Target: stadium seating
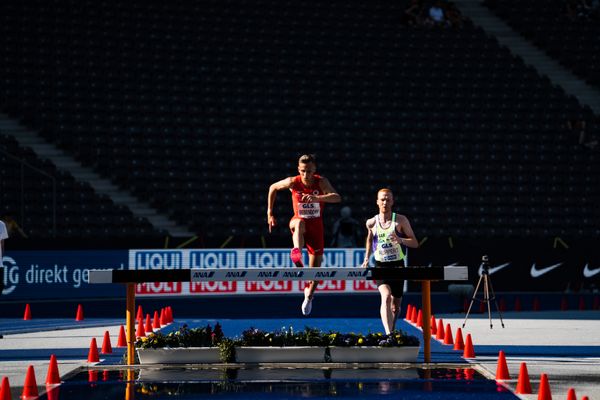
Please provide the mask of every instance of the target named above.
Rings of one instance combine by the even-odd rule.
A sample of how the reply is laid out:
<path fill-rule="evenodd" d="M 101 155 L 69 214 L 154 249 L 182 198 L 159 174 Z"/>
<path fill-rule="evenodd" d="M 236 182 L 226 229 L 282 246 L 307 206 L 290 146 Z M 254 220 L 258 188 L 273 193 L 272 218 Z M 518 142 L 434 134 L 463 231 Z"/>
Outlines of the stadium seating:
<path fill-rule="evenodd" d="M 96 194 L 89 184 L 75 181 L 71 175 L 59 170 L 47 160 L 40 160 L 30 149 L 19 146 L 15 139 L 0 132 L 0 208 L 0 217 L 7 216 L 14 218 L 27 236 L 33 239 L 54 238 L 74 238 L 83 237 L 100 239 L 154 236 L 159 235 L 147 220 L 134 217 L 130 210 L 123 206 L 115 205 L 110 198 Z"/>
<path fill-rule="evenodd" d="M 510 0 L 486 0 L 485 4 L 495 13 L 517 31 L 588 83 L 600 88 L 600 44 L 598 40 L 600 33 L 600 9 L 582 7 L 577 5 L 581 1 L 574 1 L 554 0 L 549 2 L 541 0 L 526 1 Z M 570 13 L 568 3 L 572 3 Z"/>
<path fill-rule="evenodd" d="M 598 155 L 578 145 L 576 137 L 563 126 L 568 117 L 592 113 L 470 23 L 459 29 L 408 28 L 398 23 L 406 3 L 388 0 L 371 3 L 362 1 L 215 0 L 166 2 L 159 4 L 136 1 L 117 4 L 87 0 L 66 2 L 34 0 L 26 3 L 8 0 L 1 14 L 0 107 L 79 160 L 201 235 L 266 235 L 266 196 L 269 183 L 294 174 L 299 154 L 316 152 L 320 171 L 327 176 L 360 221 L 376 213 L 375 192 L 385 185 L 395 190 L 398 211 L 408 215 L 419 237 L 452 235 L 470 237 L 589 236 L 598 234 Z M 279 195 L 276 211 L 281 226 L 274 234 L 286 237 L 291 205 L 287 195 Z M 327 206 L 327 227 L 338 217 L 339 206 Z"/>

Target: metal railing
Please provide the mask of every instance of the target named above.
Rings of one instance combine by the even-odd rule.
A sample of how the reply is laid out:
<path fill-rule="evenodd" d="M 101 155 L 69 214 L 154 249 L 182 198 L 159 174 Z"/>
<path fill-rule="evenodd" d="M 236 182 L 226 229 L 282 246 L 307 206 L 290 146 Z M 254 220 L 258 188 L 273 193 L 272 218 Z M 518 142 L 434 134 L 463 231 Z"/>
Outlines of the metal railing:
<path fill-rule="evenodd" d="M 52 236 L 56 237 L 56 185 L 56 178 L 44 171 L 32 165 L 23 159 L 11 154 L 7 151 L 0 148 L 0 153 L 9 158 L 19 163 L 20 167 L 20 216 L 21 226 L 24 227 L 25 215 L 25 167 L 51 180 L 52 182 Z"/>

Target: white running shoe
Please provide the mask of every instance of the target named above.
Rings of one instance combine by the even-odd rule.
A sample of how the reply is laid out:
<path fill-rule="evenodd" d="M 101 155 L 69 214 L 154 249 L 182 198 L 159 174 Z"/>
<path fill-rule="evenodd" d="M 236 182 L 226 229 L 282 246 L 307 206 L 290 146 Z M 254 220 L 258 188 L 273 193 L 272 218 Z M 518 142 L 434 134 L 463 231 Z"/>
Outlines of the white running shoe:
<path fill-rule="evenodd" d="M 314 296 L 309 297 L 306 293 L 306 288 L 305 291 L 305 297 L 301 307 L 302 313 L 302 314 L 306 316 L 310 314 L 312 309 L 312 301 Z"/>

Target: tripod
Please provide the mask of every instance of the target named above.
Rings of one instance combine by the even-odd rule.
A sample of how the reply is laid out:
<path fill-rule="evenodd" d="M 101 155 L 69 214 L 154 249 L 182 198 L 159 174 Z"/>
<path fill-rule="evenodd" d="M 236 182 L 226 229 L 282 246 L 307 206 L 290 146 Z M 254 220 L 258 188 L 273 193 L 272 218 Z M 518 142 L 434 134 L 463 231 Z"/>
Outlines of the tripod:
<path fill-rule="evenodd" d="M 465 328 L 466 323 L 475 300 L 487 304 L 488 317 L 491 330 L 493 327 L 491 315 L 491 310 L 490 301 L 494 301 L 496 309 L 499 314 L 502 327 L 504 329 L 504 325 L 501 312 L 498 305 L 489 274 L 489 263 L 488 256 L 484 255 L 482 258 L 481 270 L 481 275 L 477 284 L 471 301 L 466 314 L 465 319 L 461 328 Z M 477 298 L 477 292 L 483 280 L 483 299 Z"/>

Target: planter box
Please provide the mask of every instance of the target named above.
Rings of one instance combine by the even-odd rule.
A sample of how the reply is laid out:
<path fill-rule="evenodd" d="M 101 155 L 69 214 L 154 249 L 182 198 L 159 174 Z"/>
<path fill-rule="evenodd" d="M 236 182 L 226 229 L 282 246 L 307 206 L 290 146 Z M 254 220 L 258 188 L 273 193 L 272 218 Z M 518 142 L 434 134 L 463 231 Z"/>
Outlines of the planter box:
<path fill-rule="evenodd" d="M 314 362 L 312 363 L 324 362 L 325 358 L 325 347 L 302 347 L 236 347 L 236 361 L 243 363 L 265 363 Z"/>
<path fill-rule="evenodd" d="M 320 363 L 325 362 L 325 347 L 310 347 L 236 347 L 236 361 L 242 363 Z M 372 362 L 380 363 L 389 362 L 416 362 L 419 351 L 419 346 L 406 346 L 402 347 L 330 347 L 331 362 L 349 363 Z M 199 348 L 181 348 L 137 349 L 138 356 L 141 364 L 186 364 L 221 363 L 219 349 L 215 347 L 211 348 L 203 347 Z"/>
<path fill-rule="evenodd" d="M 349 363 L 368 362 L 376 362 L 380 363 L 389 362 L 416 362 L 420 346 L 403 346 L 401 347 L 330 347 L 331 362 L 345 362 Z"/>
<path fill-rule="evenodd" d="M 216 346 L 211 348 L 205 347 L 192 347 L 190 348 L 160 348 L 156 349 L 148 348 L 138 348 L 137 351 L 139 358 L 141 364 L 158 364 L 162 363 L 167 364 L 221 363 L 219 350 Z"/>

